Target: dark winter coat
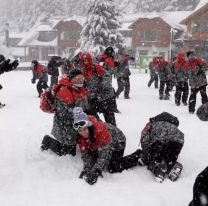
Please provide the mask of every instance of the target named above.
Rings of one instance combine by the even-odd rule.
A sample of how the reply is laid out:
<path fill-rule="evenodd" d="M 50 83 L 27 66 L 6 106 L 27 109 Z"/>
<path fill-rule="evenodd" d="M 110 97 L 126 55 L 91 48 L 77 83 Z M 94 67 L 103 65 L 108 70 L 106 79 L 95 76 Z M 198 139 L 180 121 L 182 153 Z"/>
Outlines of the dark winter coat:
<path fill-rule="evenodd" d="M 87 65 L 82 64 L 82 68 L 85 79 L 85 83 L 86 87 L 89 92 L 89 102 L 91 105 L 93 110 L 96 110 L 96 112 L 103 112 L 110 111 L 114 112 L 116 108 L 116 104 L 115 106 L 113 101 L 114 97 L 114 91 L 112 86 L 111 75 L 103 69 L 103 67 L 97 64 L 93 64 L 92 62 L 92 58 L 90 54 L 83 54 L 88 61 Z"/>
<path fill-rule="evenodd" d="M 32 72 L 33 74 L 32 81 L 36 81 L 34 80 L 38 79 L 42 81 L 47 82 L 48 80 L 47 70 L 46 67 L 45 67 L 42 65 L 38 63 L 36 66 L 32 67 Z"/>
<path fill-rule="evenodd" d="M 4 72 L 8 72 L 13 70 L 16 69 L 19 64 L 17 60 L 16 60 L 12 62 L 11 63 L 9 59 L 5 60 L 0 61 L 0 75 L 4 73 Z M 2 54 L 1 56 L 3 56 Z"/>
<path fill-rule="evenodd" d="M 206 103 L 202 105 L 197 109 L 197 113 L 196 113 L 199 119 L 203 121 L 208 121 L 208 103 Z"/>
<path fill-rule="evenodd" d="M 118 60 L 119 64 L 116 70 L 116 77 L 119 78 L 128 78 L 130 75 L 131 74 L 129 68 L 128 58 L 124 55 L 123 55 L 119 57 Z"/>
<path fill-rule="evenodd" d="M 157 68 L 157 70 L 159 77 L 160 81 L 168 81 L 172 79 L 172 73 L 169 65 L 168 62 L 163 62 L 159 64 L 158 63 L 156 70 Z"/>
<path fill-rule="evenodd" d="M 156 142 L 160 142 L 165 144 L 169 142 L 174 142 L 178 143 L 182 145 L 184 144 L 184 134 L 177 128 L 179 124 L 179 123 L 178 119 L 174 116 L 166 112 L 164 112 L 152 118 L 150 118 L 150 121 L 143 130 L 141 136 L 141 145 L 144 152 L 145 154 L 145 151 L 151 150 L 151 146 Z"/>
<path fill-rule="evenodd" d="M 155 67 L 157 66 L 152 63 L 154 62 L 150 62 L 149 66 L 150 76 L 156 77 L 154 76 L 158 75 L 158 72 L 157 72 Z"/>
<path fill-rule="evenodd" d="M 125 136 L 121 130 L 114 126 L 110 124 L 104 123 L 102 121 L 98 121 L 94 116 L 87 116 L 92 123 L 92 125 L 89 129 L 90 133 L 90 137 L 86 139 L 85 137 L 85 139 L 80 136 L 78 136 L 78 142 L 84 164 L 84 169 L 95 170 L 103 171 L 108 165 L 110 161 L 112 156 L 112 152 L 117 151 L 124 150 L 126 140 Z M 96 158 L 92 157 L 96 154 Z"/>
<path fill-rule="evenodd" d="M 193 199 L 189 206 L 207 206 L 208 204 L 208 167 L 206 167 L 196 178 L 193 188 Z"/>
<path fill-rule="evenodd" d="M 208 85 L 207 84 L 207 80 L 205 70 L 206 70 L 205 63 L 202 59 L 198 58 L 196 58 L 191 62 L 189 61 L 187 65 L 188 68 L 189 82 L 191 88 L 197 88 Z"/>
<path fill-rule="evenodd" d="M 188 82 L 188 76 L 187 63 L 185 59 L 184 60 L 184 55 L 183 53 L 179 53 L 177 57 L 177 60 L 174 65 L 174 70 L 177 84 L 179 82 Z"/>
<path fill-rule="evenodd" d="M 56 139 L 63 143 L 68 145 L 72 145 L 76 144 L 76 137 L 77 133 L 76 132 L 73 128 L 73 113 L 72 111 L 75 106 L 82 107 L 84 111 L 88 110 L 88 106 L 87 97 L 88 93 L 86 89 L 82 88 L 78 88 L 74 87 L 67 77 L 64 76 L 59 82 L 59 84 L 64 85 L 58 91 L 56 96 L 55 103 L 55 108 L 53 124 L 52 133 Z M 55 85 L 54 88 L 56 87 L 59 85 Z"/>

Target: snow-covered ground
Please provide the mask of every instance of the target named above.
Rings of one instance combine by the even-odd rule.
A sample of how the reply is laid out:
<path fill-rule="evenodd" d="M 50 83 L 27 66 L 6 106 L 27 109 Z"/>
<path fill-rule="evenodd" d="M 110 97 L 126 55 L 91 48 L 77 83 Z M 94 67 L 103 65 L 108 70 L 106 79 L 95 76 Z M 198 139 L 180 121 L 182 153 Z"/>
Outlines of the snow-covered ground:
<path fill-rule="evenodd" d="M 69 156 L 59 157 L 50 152 L 41 152 L 39 148 L 43 136 L 50 133 L 52 125 L 53 115 L 44 113 L 39 108 L 39 101 L 36 90 L 35 85 L 32 85 L 30 80 L 32 75 L 30 71 L 16 71 L 4 74 L 0 76 L 0 81 L 4 88 L 0 93 L 0 101 L 6 103 L 6 107 L 0 110 L 0 206 L 84 206 L 104 205 L 127 206 L 186 206 L 192 198 L 192 188 L 195 177 L 201 171 L 208 165 L 207 159 L 208 155 L 208 135 L 207 137 L 208 126 L 208 122 L 202 122 L 194 115 L 189 114 L 186 106 L 175 107 L 173 92 L 170 101 L 160 101 L 158 98 L 158 90 L 146 87 L 149 79 L 149 74 L 142 74 L 135 70 L 132 70 L 131 81 L 131 99 L 125 100 L 122 93 L 118 101 L 118 107 L 122 114 L 116 114 L 117 124 L 119 128 L 123 130 L 127 138 L 127 145 L 125 154 L 129 154 L 138 148 L 140 137 L 140 133 L 149 118 L 166 110 L 179 118 L 180 124 L 179 128 L 185 133 L 185 144 L 179 157 L 179 161 L 183 164 L 184 168 L 183 172 L 180 178 L 177 182 L 172 182 L 167 179 L 162 184 L 155 182 L 151 173 L 144 167 L 137 167 L 119 174 L 113 174 L 104 173 L 104 178 L 99 178 L 98 182 L 91 187 L 78 177 L 82 169 L 82 163 L 79 155 L 72 157 Z M 200 104 L 199 98 L 198 94 L 197 108 Z"/>

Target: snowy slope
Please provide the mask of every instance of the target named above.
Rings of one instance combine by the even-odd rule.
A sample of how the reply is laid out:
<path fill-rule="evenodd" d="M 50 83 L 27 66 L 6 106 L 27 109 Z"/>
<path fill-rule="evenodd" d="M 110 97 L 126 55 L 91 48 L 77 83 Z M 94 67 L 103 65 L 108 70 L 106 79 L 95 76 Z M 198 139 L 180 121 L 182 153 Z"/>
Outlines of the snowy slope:
<path fill-rule="evenodd" d="M 197 174 L 208 165 L 207 159 L 208 153 L 207 147 L 208 143 L 207 135 L 208 127 L 207 122 L 202 122 L 194 115 L 190 115 L 185 106 L 178 107 L 174 106 L 173 92 L 171 101 L 160 101 L 158 98 L 158 91 L 153 88 L 149 88 L 146 86 L 149 79 L 149 74 L 142 74 L 135 70 L 132 70 L 131 81 L 131 100 L 124 100 L 122 94 L 118 100 L 119 109 L 123 112 L 116 115 L 118 126 L 125 132 L 127 139 L 126 155 L 132 152 L 138 147 L 141 131 L 149 117 L 156 115 L 163 111 L 167 111 L 178 117 L 180 121 L 180 128 L 185 134 L 185 145 L 178 160 L 184 165 L 184 170 L 180 179 L 174 183 L 168 180 L 161 184 L 155 182 L 150 172 L 144 167 L 138 167 L 124 172 L 120 174 L 113 174 L 104 173 L 104 179 L 100 178 L 94 186 L 90 186 L 78 178 L 82 168 L 80 155 L 73 157 L 67 156 L 63 157 L 59 157 L 49 152 L 41 152 L 39 149 L 41 141 L 44 135 L 50 132 L 52 124 L 53 115 L 47 114 L 40 111 L 39 106 L 39 102 L 35 86 L 30 83 L 31 72 L 27 71 L 17 71 L 4 74 L 0 76 L 0 81 L 4 88 L 0 93 L 0 100 L 8 105 L 0 111 L 0 155 L 1 159 L 0 164 L 0 206 L 7 206 L 84 206 L 104 205 L 127 206 L 186 206 L 192 198 L 192 188 L 194 180 Z M 201 103 L 197 101 L 197 107 Z"/>

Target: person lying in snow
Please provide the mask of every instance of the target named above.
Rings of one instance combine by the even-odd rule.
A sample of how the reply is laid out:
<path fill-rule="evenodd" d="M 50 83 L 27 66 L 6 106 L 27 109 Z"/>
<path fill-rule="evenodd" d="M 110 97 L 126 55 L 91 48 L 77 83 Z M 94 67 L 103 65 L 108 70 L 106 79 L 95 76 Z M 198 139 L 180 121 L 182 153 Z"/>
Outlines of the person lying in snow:
<path fill-rule="evenodd" d="M 208 167 L 207 167 L 196 177 L 195 182 L 193 186 L 193 199 L 189 205 L 190 206 L 207 206 L 208 204 Z"/>
<path fill-rule="evenodd" d="M 121 172 L 126 169 L 133 167 L 139 164 L 139 160 L 141 155 L 141 150 L 139 149 L 133 153 L 129 155 L 124 157 L 124 152 L 126 145 L 126 138 L 122 131 L 115 126 L 114 125 L 97 120 L 94 116 L 88 115 L 79 107 L 75 107 L 73 111 L 74 115 L 74 121 L 73 126 L 76 131 L 78 131 L 77 141 L 82 157 L 84 165 L 83 170 L 79 177 L 84 179 L 88 184 L 92 185 L 97 182 L 98 177 L 103 175 L 101 174 L 106 168 L 108 172 L 113 173 Z"/>
<path fill-rule="evenodd" d="M 177 162 L 178 156 L 183 146 L 184 142 L 184 134 L 178 129 L 179 123 L 178 118 L 166 112 L 164 112 L 154 117 L 150 118 L 149 122 L 146 125 L 141 134 L 142 160 L 147 167 L 155 176 L 155 180 L 162 183 L 166 176 L 168 176 L 170 180 L 175 181 L 177 180 L 183 168 L 181 164 Z"/>

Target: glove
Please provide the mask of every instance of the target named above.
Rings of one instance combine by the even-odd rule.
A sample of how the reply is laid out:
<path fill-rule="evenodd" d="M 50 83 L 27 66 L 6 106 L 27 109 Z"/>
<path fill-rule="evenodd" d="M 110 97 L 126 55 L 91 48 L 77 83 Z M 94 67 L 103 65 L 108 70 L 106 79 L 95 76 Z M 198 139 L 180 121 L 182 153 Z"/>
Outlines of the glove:
<path fill-rule="evenodd" d="M 31 79 L 31 83 L 34 84 L 35 84 L 36 79 L 35 81 L 35 79 Z"/>
<path fill-rule="evenodd" d="M 1 84 L 0 85 L 0 90 L 3 88 Z"/>
<path fill-rule="evenodd" d="M 79 178 L 81 179 L 86 176 L 89 171 L 86 167 L 85 169 L 82 169 L 84 170 L 80 173 Z"/>
<path fill-rule="evenodd" d="M 97 169 L 95 170 L 93 170 L 89 172 L 84 176 L 83 176 L 85 181 L 89 184 L 92 185 L 96 183 L 97 182 L 97 178 L 98 178 L 100 174 L 101 176 L 101 171 Z"/>
<path fill-rule="evenodd" d="M 16 69 L 19 64 L 18 60 L 14 60 L 16 61 L 12 62 L 12 66 L 15 67 L 12 69 Z"/>

